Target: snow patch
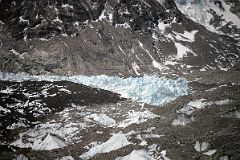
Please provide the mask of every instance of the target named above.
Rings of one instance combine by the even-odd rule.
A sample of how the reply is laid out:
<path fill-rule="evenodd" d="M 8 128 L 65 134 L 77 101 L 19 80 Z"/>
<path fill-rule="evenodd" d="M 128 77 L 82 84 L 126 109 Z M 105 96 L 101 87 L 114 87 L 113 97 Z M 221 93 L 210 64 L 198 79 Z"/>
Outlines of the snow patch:
<path fill-rule="evenodd" d="M 97 145 L 89 150 L 88 152 L 84 153 L 79 157 L 82 159 L 89 159 L 93 157 L 97 154 L 102 153 L 108 153 L 115 150 L 119 149 L 130 144 L 131 144 L 127 139 L 126 135 L 124 134 L 118 133 L 120 134 L 114 134 L 109 140 L 104 143 L 100 145 Z"/>
<path fill-rule="evenodd" d="M 55 159 L 57 160 L 73 160 L 75 159 L 71 156 L 65 156 L 63 157 Z"/>
<path fill-rule="evenodd" d="M 169 24 L 163 24 L 165 23 L 161 21 L 160 20 L 158 24 L 158 28 L 161 32 L 162 30 L 162 34 L 164 32 L 167 27 L 169 27 Z"/>
<path fill-rule="evenodd" d="M 156 61 L 150 53 L 149 50 L 144 48 L 143 43 L 142 43 L 138 40 L 139 45 L 149 56 L 152 60 L 152 65 L 156 68 L 157 68 L 161 71 L 164 69 L 166 69 L 166 66 L 161 65 L 160 63 Z"/>
<path fill-rule="evenodd" d="M 117 24 L 114 26 L 118 27 L 122 27 L 127 29 L 132 27 L 129 25 L 131 24 L 129 24 L 125 22 L 126 23 L 121 24 Z"/>
<path fill-rule="evenodd" d="M 140 68 L 136 62 L 135 61 L 132 63 L 132 67 L 136 74 L 139 75 L 141 74 L 139 72 Z"/>
<path fill-rule="evenodd" d="M 105 14 L 106 12 L 106 10 L 104 9 L 98 19 L 102 21 L 102 20 L 107 18 Z"/>
<path fill-rule="evenodd" d="M 192 101 L 190 102 L 184 107 L 177 111 L 179 113 L 183 113 L 189 115 L 190 115 L 197 110 L 202 109 L 203 109 L 207 106 L 215 105 L 219 105 L 219 106 L 231 103 L 232 101 L 228 99 L 224 100 L 214 101 L 207 102 L 206 99 L 200 99 L 198 100 Z"/>
<path fill-rule="evenodd" d="M 9 127 L 8 125 L 7 129 L 11 129 L 9 130 L 14 129 L 21 127 L 27 127 L 26 122 L 24 122 L 24 121 L 20 119 L 17 123 L 12 123 Z"/>
<path fill-rule="evenodd" d="M 5 115 L 7 113 L 11 113 L 11 110 L 10 110 L 6 108 L 2 108 L 4 107 L 0 106 L 0 115 L 3 114 Z"/>
<path fill-rule="evenodd" d="M 224 114 L 223 116 L 222 114 L 222 117 L 229 118 L 236 118 L 240 119 L 240 109 L 235 109 L 231 111 L 229 111 L 229 112 Z"/>
<path fill-rule="evenodd" d="M 145 122 L 150 119 L 157 118 L 155 117 L 160 117 L 147 110 L 143 112 L 135 112 L 134 110 L 130 110 L 128 113 L 127 119 L 126 119 L 117 126 L 120 127 L 126 127 L 130 125 L 136 123 L 134 124 L 139 124 Z"/>
<path fill-rule="evenodd" d="M 13 49 L 9 50 L 15 55 L 22 59 L 24 59 L 23 55 L 21 54 L 17 51 Z"/>
<path fill-rule="evenodd" d="M 153 134 L 144 134 L 141 136 L 145 139 L 149 139 L 154 138 L 152 139 L 156 138 L 159 138 L 164 136 L 165 135 Z"/>
<path fill-rule="evenodd" d="M 166 68 L 166 67 L 160 64 L 160 63 L 153 59 L 152 64 L 155 68 L 157 68 L 161 71 Z"/>
<path fill-rule="evenodd" d="M 22 148 L 31 148 L 35 150 L 49 150 L 61 148 L 67 146 L 65 142 L 61 140 L 57 137 L 53 135 L 49 134 L 46 135 L 48 136 L 42 136 L 38 139 L 35 139 L 33 143 L 27 142 L 29 143 L 26 143 L 22 140 L 24 139 L 20 139 L 12 143 L 11 144 L 11 145 Z"/>
<path fill-rule="evenodd" d="M 216 153 L 218 151 L 215 149 L 213 150 L 209 150 L 209 151 L 202 154 L 206 155 L 210 156 Z"/>
<path fill-rule="evenodd" d="M 210 144 L 208 142 L 204 142 L 196 141 L 194 148 L 196 151 L 200 152 L 205 151 L 209 148 Z"/>
<path fill-rule="evenodd" d="M 66 146 L 74 141 L 74 136 L 82 129 L 87 127 L 86 124 L 80 123 L 77 124 L 73 123 L 65 124 L 64 126 L 60 123 L 52 123 L 46 122 L 48 123 L 36 125 L 34 128 L 29 130 L 30 131 L 24 132 L 19 134 L 20 138 L 16 141 L 10 144 L 21 148 L 31 148 L 35 150 L 48 150 L 65 147 Z"/>
<path fill-rule="evenodd" d="M 104 114 L 99 114 L 95 113 L 93 114 L 88 115 L 84 118 L 91 119 L 92 119 L 100 124 L 105 126 L 112 127 L 116 125 L 116 121 L 112 118 Z"/>
<path fill-rule="evenodd" d="M 175 121 L 172 122 L 172 125 L 177 126 L 181 125 L 185 125 L 194 121 L 195 121 L 195 118 L 192 116 L 190 116 L 186 114 L 181 113 L 177 113 L 177 118 L 173 120 Z"/>
<path fill-rule="evenodd" d="M 116 160 L 156 160 L 145 150 L 133 150 L 130 154 L 123 157 L 117 157 Z"/>
<path fill-rule="evenodd" d="M 184 31 L 183 35 L 182 33 L 178 33 L 173 31 L 173 32 L 175 35 L 175 37 L 177 40 L 189 42 L 194 42 L 195 40 L 195 35 L 198 31 L 199 30 L 194 30 L 190 32 L 186 31 Z"/>
<path fill-rule="evenodd" d="M 35 146 L 31 147 L 35 150 L 51 150 L 65 147 L 67 146 L 64 142 L 57 137 L 50 134 L 48 134 L 46 138 L 41 142 Z"/>
<path fill-rule="evenodd" d="M 182 58 L 187 56 L 187 53 L 193 53 L 194 55 L 194 52 L 188 48 L 184 46 L 180 43 L 175 42 L 175 45 L 177 49 L 177 57 L 178 59 L 182 59 Z"/>
<path fill-rule="evenodd" d="M 18 155 L 15 159 L 16 160 L 28 160 L 28 157 L 27 157 L 22 154 Z"/>
<path fill-rule="evenodd" d="M 5 88 L 7 89 L 1 90 L 0 89 L 0 93 L 7 94 L 13 94 L 13 90 L 14 92 L 15 90 L 9 87 Z"/>
<path fill-rule="evenodd" d="M 60 88 L 59 91 L 64 92 L 68 94 L 71 94 L 71 91 L 67 90 L 69 89 L 64 88 Z"/>
<path fill-rule="evenodd" d="M 64 8 L 69 8 L 73 9 L 73 6 L 68 4 L 64 4 L 60 6 Z"/>

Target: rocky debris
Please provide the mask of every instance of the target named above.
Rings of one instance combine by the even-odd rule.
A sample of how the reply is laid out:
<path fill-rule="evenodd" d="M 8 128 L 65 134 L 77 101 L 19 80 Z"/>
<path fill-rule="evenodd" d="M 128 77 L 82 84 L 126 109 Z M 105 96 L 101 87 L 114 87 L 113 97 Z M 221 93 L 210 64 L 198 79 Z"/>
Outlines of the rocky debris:
<path fill-rule="evenodd" d="M 0 91 L 0 115 L 2 119 L 0 127 L 1 129 L 0 136 L 2 140 L 9 138 L 16 135 L 12 131 L 16 128 L 27 127 L 31 127 L 39 123 L 37 121 L 44 119 L 47 115 L 51 115 L 56 112 L 58 112 L 69 106 L 73 103 L 79 105 L 88 105 L 110 103 L 116 103 L 123 100 L 118 94 L 113 93 L 103 90 L 99 89 L 95 89 L 86 86 L 64 81 L 60 82 L 56 82 L 50 83 L 45 81 L 39 82 L 32 82 L 28 81 L 20 82 L 15 82 L 1 81 Z"/>
<path fill-rule="evenodd" d="M 238 118 L 239 120 L 240 116 L 240 109 L 238 105 L 237 107 L 232 110 L 228 111 L 228 112 L 223 114 L 222 117 L 231 118 Z"/>
<path fill-rule="evenodd" d="M 47 97 L 42 96 L 38 98 L 45 102 L 45 98 L 54 98 L 54 103 L 48 103 L 47 107 L 51 108 L 52 112 L 42 115 L 36 122 L 28 119 L 30 126 L 18 125 L 8 130 L 8 136 L 4 136 L 1 147 L 3 160 L 10 157 L 14 158 L 22 154 L 29 159 L 43 157 L 44 154 L 45 159 L 55 159 L 67 156 L 77 159 L 81 156 L 90 154 L 93 159 L 114 159 L 129 156 L 135 156 L 140 157 L 144 155 L 156 159 L 162 157 L 173 159 L 222 158 L 230 157 L 233 159 L 239 159 L 238 143 L 235 139 L 239 139 L 239 120 L 234 118 L 228 118 L 221 116 L 236 109 L 239 102 L 239 85 L 221 84 L 206 84 L 195 81 L 190 83 L 192 90 L 192 94 L 181 97 L 164 105 L 163 107 L 149 105 L 130 101 L 121 101 L 121 99 L 110 98 L 108 92 L 105 98 L 109 97 L 110 99 L 103 103 L 91 103 L 85 104 L 77 101 L 67 100 L 72 98 L 68 96 L 84 88 L 81 85 L 73 84 L 69 82 L 23 82 L 19 83 L 7 81 L 3 83 L 5 87 L 1 89 L 1 94 L 5 95 L 14 95 L 18 87 L 18 95 L 22 92 L 28 97 L 37 97 L 39 93 L 43 93 Z M 174 126 L 172 123 L 177 116 L 176 112 L 183 111 L 183 107 L 190 106 L 194 107 L 203 106 L 205 107 L 195 110 L 189 114 L 194 116 L 194 121 L 180 125 Z M 113 146 L 119 146 L 120 141 L 116 142 L 111 138 L 115 134 L 123 138 L 127 145 L 115 148 Z M 79 99 L 83 98 L 86 103 L 91 96 L 84 97 L 84 94 L 76 94 Z M 232 99 L 227 103 L 223 103 L 226 98 Z M 57 108 L 60 104 L 65 106 L 61 109 Z M 122 122 L 129 125 L 121 127 Z M 31 142 L 36 145 L 32 150 Z M 8 116 L 10 121 L 10 117 L 14 120 L 14 116 Z M 104 91 L 92 90 L 101 93 Z M 1 113 L 9 114 L 2 110 Z M 59 96 L 53 96 L 55 92 Z M 27 144 L 31 148 L 25 148 Z M 14 126 L 9 123 L 8 126 Z M 61 101 L 62 98 L 66 101 Z M 53 105 L 57 102 L 58 105 Z M 26 122 L 22 121 L 23 125 Z M 78 98 L 74 97 L 73 100 Z"/>

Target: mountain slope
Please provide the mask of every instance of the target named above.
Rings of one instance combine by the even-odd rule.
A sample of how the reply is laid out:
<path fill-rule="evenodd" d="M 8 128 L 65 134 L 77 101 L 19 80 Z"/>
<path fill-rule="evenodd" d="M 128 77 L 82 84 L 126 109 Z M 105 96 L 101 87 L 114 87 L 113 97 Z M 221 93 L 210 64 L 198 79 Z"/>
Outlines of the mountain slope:
<path fill-rule="evenodd" d="M 239 121 L 240 113 L 240 77 L 239 6 L 238 0 L 99 0 L 31 0 L 0 0 L 0 116 L 1 120 L 0 125 L 0 159 L 39 159 L 54 160 L 93 159 L 100 160 L 140 158 L 144 159 L 179 160 L 213 159 L 222 160 L 240 160 L 240 147 L 239 137 L 240 125 Z"/>
<path fill-rule="evenodd" d="M 0 18 L 1 22 L 1 46 L 0 50 L 1 54 L 1 70 L 15 72 L 21 71 L 36 74 L 53 74 L 66 75 L 81 74 L 88 75 L 97 74 L 120 75 L 124 76 L 129 75 L 157 74 L 168 73 L 178 73 L 176 74 L 188 73 L 192 70 L 215 70 L 213 69 L 227 70 L 239 67 L 239 44 L 237 40 L 233 38 L 212 33 L 207 30 L 200 25 L 189 20 L 177 9 L 175 4 L 172 0 L 164 1 L 149 0 L 119 1 L 120 2 L 110 1 L 84 1 L 80 2 L 72 1 L 67 2 L 42 1 L 32 2 L 24 1 L 20 1 L 16 3 L 9 1 L 1 1 L 1 6 L 6 6 Z M 26 12 L 22 12 L 23 8 Z"/>
<path fill-rule="evenodd" d="M 178 7 L 181 11 L 183 13 L 189 18 L 198 23 L 203 25 L 208 29 L 213 32 L 218 32 L 216 33 L 224 34 L 238 38 L 239 38 L 240 30 L 240 14 L 239 1 L 235 0 L 231 1 L 227 0 L 217 0 L 211 1 L 207 0 L 199 1 L 189 0 L 191 1 L 181 0 L 176 0 L 176 3 Z"/>

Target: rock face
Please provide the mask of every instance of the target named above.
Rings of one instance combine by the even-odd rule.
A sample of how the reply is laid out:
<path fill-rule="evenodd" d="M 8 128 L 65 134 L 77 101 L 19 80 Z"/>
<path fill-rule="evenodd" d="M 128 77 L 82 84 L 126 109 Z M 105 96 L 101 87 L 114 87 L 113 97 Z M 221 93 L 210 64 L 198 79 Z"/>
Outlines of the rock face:
<path fill-rule="evenodd" d="M 145 74 L 180 73 L 189 73 L 193 70 L 223 70 L 238 69 L 239 63 L 239 41 L 236 39 L 238 31 L 235 38 L 210 32 L 202 26 L 186 18 L 178 9 L 173 0 L 134 0 L 128 1 L 122 0 L 118 1 L 112 0 L 84 0 L 80 2 L 75 0 L 63 1 L 53 1 L 49 0 L 33 1 L 22 0 L 20 1 L 12 1 L 2 0 L 0 3 L 1 10 L 0 17 L 0 59 L 1 63 L 0 68 L 1 71 L 15 72 L 25 72 L 33 74 L 45 74 L 74 75 L 78 74 L 91 75 L 102 74 L 127 76 L 129 75 L 136 76 Z"/>
<path fill-rule="evenodd" d="M 211 70 L 216 69 L 220 69 L 227 70 L 238 66 L 239 62 L 238 58 L 239 50 L 238 41 L 233 38 L 212 33 L 201 26 L 187 19 L 177 8 L 173 0 L 164 1 L 150 0 L 143 1 L 139 0 L 125 1 L 102 0 L 98 1 L 91 0 L 77 1 L 72 0 L 68 1 L 49 1 L 45 0 L 39 1 L 13 1 L 1 0 L 0 5 L 2 11 L 0 14 L 1 25 L 0 37 L 1 41 L 0 56 L 1 64 L 0 68 L 2 71 L 15 72 L 25 72 L 33 74 L 54 74 L 65 75 L 82 74 L 87 75 L 98 74 L 119 75 L 124 76 L 131 75 L 135 76 L 145 74 L 160 74 L 166 72 L 171 73 L 188 72 L 193 69 Z"/>
<path fill-rule="evenodd" d="M 3 11 L 0 15 L 2 22 L 6 24 L 13 38 L 17 40 L 23 39 L 44 38 L 48 38 L 65 34 L 69 36 L 76 36 L 80 26 L 80 28 L 86 26 L 89 21 L 97 21 L 101 15 L 107 17 L 111 21 L 113 26 L 118 24 L 129 23 L 133 30 L 148 30 L 149 27 L 153 28 L 155 24 L 158 24 L 158 20 L 162 20 L 165 22 L 171 22 L 174 16 L 181 15 L 172 1 L 167 1 L 165 6 L 163 6 L 158 2 L 154 0 L 149 0 L 145 2 L 135 0 L 131 1 L 126 1 L 122 0 L 118 2 L 111 0 L 107 1 L 103 0 L 98 1 L 94 0 L 84 0 L 80 2 L 75 0 L 63 1 L 44 0 L 38 1 L 29 1 L 25 0 L 17 1 L 9 1 L 5 0 L 0 2 L 1 4 L 1 10 Z M 168 8 L 170 12 L 166 12 Z M 104 12 L 110 13 L 108 15 Z"/>

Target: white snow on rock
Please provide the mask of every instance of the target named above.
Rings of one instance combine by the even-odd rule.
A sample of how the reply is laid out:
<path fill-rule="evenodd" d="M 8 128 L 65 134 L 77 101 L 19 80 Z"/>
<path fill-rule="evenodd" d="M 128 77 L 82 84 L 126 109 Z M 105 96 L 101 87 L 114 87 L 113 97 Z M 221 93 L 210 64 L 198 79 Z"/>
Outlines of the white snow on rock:
<path fill-rule="evenodd" d="M 175 45 L 177 49 L 177 58 L 180 59 L 181 59 L 187 56 L 188 53 L 193 53 L 194 55 L 193 51 L 186 47 L 180 43 L 175 42 Z"/>
<path fill-rule="evenodd" d="M 145 150 L 133 150 L 130 154 L 123 157 L 118 157 L 114 160 L 156 160 L 152 157 L 151 157 L 149 153 Z"/>
<path fill-rule="evenodd" d="M 155 68 L 157 68 L 161 71 L 165 69 L 167 67 L 164 66 L 160 63 L 153 59 L 152 64 Z"/>
<path fill-rule="evenodd" d="M 106 14 L 106 10 L 104 9 L 98 19 L 102 21 L 102 20 L 107 18 L 105 14 Z"/>
<path fill-rule="evenodd" d="M 217 27 L 216 29 L 211 23 L 211 21 L 213 18 L 212 12 L 214 12 L 223 19 L 223 21 L 221 25 L 222 26 L 226 25 L 227 23 L 231 23 L 237 27 L 240 28 L 240 19 L 234 14 L 230 11 L 231 6 L 226 4 L 223 0 L 220 0 L 222 7 L 219 7 L 216 2 L 214 5 L 214 1 L 204 0 L 194 1 L 196 0 L 175 0 L 176 3 L 179 10 L 189 18 L 194 21 L 203 25 L 209 30 L 215 32 L 216 32 Z"/>
<path fill-rule="evenodd" d="M 60 148 L 67 146 L 65 142 L 57 137 L 53 135 L 49 134 L 48 134 L 37 138 L 38 139 L 34 139 L 32 136 L 33 142 L 34 143 L 30 142 L 26 142 L 22 140 L 24 139 L 19 139 L 11 144 L 11 145 L 22 148 L 31 148 L 35 150 L 50 150 Z"/>
<path fill-rule="evenodd" d="M 149 152 L 152 153 L 157 151 L 158 144 L 157 146 L 157 144 L 153 144 L 147 147 Z"/>
<path fill-rule="evenodd" d="M 190 115 L 197 110 L 202 109 L 203 109 L 208 106 L 215 105 L 219 105 L 219 106 L 227 104 L 232 102 L 232 101 L 228 99 L 216 101 L 211 101 L 207 102 L 206 99 L 200 99 L 198 100 L 190 101 L 188 104 L 176 112 L 180 113 L 184 113 L 185 114 Z"/>
<path fill-rule="evenodd" d="M 11 113 L 11 110 L 10 110 L 6 108 L 2 108 L 4 107 L 0 106 L 0 116 L 2 112 L 4 116 L 6 113 Z"/>
<path fill-rule="evenodd" d="M 196 151 L 200 152 L 205 151 L 209 148 L 210 144 L 208 142 L 204 142 L 196 141 L 195 146 L 194 147 Z"/>
<path fill-rule="evenodd" d="M 119 127 L 126 127 L 134 123 L 137 124 L 139 124 L 145 122 L 150 119 L 158 117 L 158 116 L 147 110 L 143 112 L 135 112 L 134 110 L 130 110 L 128 113 L 127 118 L 128 119 L 126 119 L 121 122 L 120 123 L 118 126 Z"/>
<path fill-rule="evenodd" d="M 46 138 L 40 143 L 35 146 L 35 144 L 32 148 L 35 150 L 50 150 L 55 149 L 62 148 L 66 146 L 67 146 L 64 142 L 57 137 L 50 134 L 48 134 Z"/>
<path fill-rule="evenodd" d="M 205 99 L 200 99 L 198 100 L 190 101 L 186 106 L 177 111 L 177 112 L 182 113 L 189 115 L 190 115 L 196 110 L 205 108 L 208 104 Z"/>
<path fill-rule="evenodd" d="M 28 157 L 27 157 L 22 154 L 18 155 L 15 159 L 16 160 L 28 160 Z"/>
<path fill-rule="evenodd" d="M 192 30 L 191 32 L 185 31 L 183 32 L 185 33 L 178 33 L 173 31 L 173 33 L 176 35 L 174 36 L 177 40 L 189 42 L 194 42 L 195 40 L 195 36 L 198 31 L 199 30 Z"/>
<path fill-rule="evenodd" d="M 35 150 L 48 150 L 65 147 L 69 144 L 74 142 L 74 140 L 79 140 L 74 138 L 74 136 L 83 129 L 87 127 L 86 124 L 80 123 L 77 124 L 71 123 L 63 125 L 59 123 L 50 123 L 48 122 L 44 124 L 39 124 L 34 127 L 35 128 L 28 130 L 30 131 L 24 132 L 19 134 L 20 138 L 12 143 L 11 144 L 11 145 L 16 146 L 20 148 L 31 148 Z M 79 139 L 81 138 L 80 136 Z"/>
<path fill-rule="evenodd" d="M 142 140 L 140 144 L 139 142 L 139 145 L 144 146 L 148 145 L 147 144 L 147 141 L 146 140 Z"/>
<path fill-rule="evenodd" d="M 214 105 L 212 104 L 221 105 L 219 106 L 227 104 L 231 102 L 231 100 L 227 99 L 218 101 L 210 102 L 209 101 L 209 105 Z"/>
<path fill-rule="evenodd" d="M 17 123 L 13 123 L 6 128 L 8 129 L 15 129 L 21 127 L 27 127 L 26 122 L 20 119 Z"/>
<path fill-rule="evenodd" d="M 73 6 L 68 4 L 64 4 L 60 6 L 64 8 L 69 8 L 73 9 Z"/>
<path fill-rule="evenodd" d="M 144 47 L 143 43 L 142 43 L 138 40 L 139 45 L 148 55 L 151 59 L 152 60 L 152 64 L 153 66 L 161 71 L 165 69 L 167 69 L 167 67 L 162 65 L 162 64 L 155 60 L 153 56 L 150 54 L 149 50 Z"/>
<path fill-rule="evenodd" d="M 116 121 L 112 118 L 106 115 L 107 114 L 101 114 L 96 113 L 88 115 L 84 118 L 91 119 L 92 119 L 100 124 L 105 126 L 112 127 L 116 125 Z"/>
<path fill-rule="evenodd" d="M 0 93 L 7 94 L 12 94 L 14 90 L 15 89 L 13 89 L 9 87 L 5 88 L 7 89 L 1 90 L 0 89 Z"/>
<path fill-rule="evenodd" d="M 211 101 L 207 102 L 206 99 L 201 99 L 197 100 L 191 101 L 189 103 L 182 108 L 176 111 L 177 113 L 177 118 L 173 120 L 172 125 L 177 126 L 181 125 L 185 125 L 194 121 L 195 121 L 195 118 L 191 115 L 197 110 L 203 109 L 205 108 L 212 105 L 217 105 L 219 106 L 227 104 L 232 102 L 232 101 L 228 99 L 216 101 Z M 227 113 L 226 115 L 223 115 L 223 117 L 227 117 Z"/>
<path fill-rule="evenodd" d="M 179 78 L 175 80 L 168 79 L 164 77 L 161 77 L 145 75 L 143 77 L 133 78 L 134 77 L 123 78 L 115 76 L 108 76 L 104 75 L 96 76 L 70 76 L 69 77 L 65 76 L 52 76 L 46 75 L 32 76 L 25 74 L 21 73 L 17 74 L 11 73 L 6 73 L 0 72 L 0 80 L 21 81 L 28 80 L 43 81 L 41 80 L 50 81 L 59 81 L 64 80 L 87 85 L 93 87 L 104 89 L 110 91 L 121 94 L 122 97 L 126 98 L 130 98 L 135 101 L 142 102 L 154 105 L 161 105 L 175 99 L 180 96 L 187 95 L 190 90 L 187 82 L 184 78 Z"/>
<path fill-rule="evenodd" d="M 162 154 L 159 158 L 163 160 L 169 160 L 171 159 L 166 156 L 167 152 L 166 150 L 162 150 L 161 153 Z"/>
<path fill-rule="evenodd" d="M 152 139 L 156 138 L 159 138 L 165 136 L 163 135 L 156 134 L 150 133 L 152 134 L 144 134 L 142 135 L 143 139 L 149 139 L 154 138 Z"/>
<path fill-rule="evenodd" d="M 63 157 L 55 159 L 57 160 L 73 160 L 75 159 L 71 156 L 65 156 Z"/>
<path fill-rule="evenodd" d="M 158 29 L 163 32 L 161 33 L 164 33 L 165 29 L 170 26 L 168 25 L 170 24 L 164 24 L 164 22 L 160 21 L 158 23 Z"/>
<path fill-rule="evenodd" d="M 236 118 L 240 119 L 240 110 L 236 110 L 238 109 L 234 110 L 233 110 L 223 115 L 222 116 L 222 117 L 231 118 Z"/>
<path fill-rule="evenodd" d="M 211 156 L 212 155 L 216 153 L 218 151 L 215 149 L 211 150 L 207 151 L 209 152 L 202 153 L 205 155 Z"/>
<path fill-rule="evenodd" d="M 121 148 L 130 144 L 131 144 L 127 139 L 126 135 L 125 134 L 117 133 L 119 134 L 114 134 L 109 140 L 105 142 L 100 145 L 98 145 L 92 148 L 87 152 L 82 154 L 80 157 L 82 159 L 89 159 L 93 157 L 97 154 L 102 153 L 107 153 Z"/>
<path fill-rule="evenodd" d="M 135 61 L 132 63 L 132 67 L 134 71 L 137 75 L 141 75 L 140 74 L 139 72 L 140 68 L 136 62 Z"/>
<path fill-rule="evenodd" d="M 221 160 L 229 160 L 228 156 L 222 156 L 218 159 Z"/>
<path fill-rule="evenodd" d="M 127 28 L 125 29 L 131 28 L 130 24 L 126 22 L 122 24 L 116 24 L 115 27 L 120 27 Z"/>
<path fill-rule="evenodd" d="M 181 125 L 185 125 L 194 121 L 195 121 L 195 118 L 192 116 L 191 116 L 184 114 L 177 114 L 177 118 L 173 120 L 175 121 L 172 122 L 172 125 L 177 126 Z"/>
<path fill-rule="evenodd" d="M 60 88 L 59 91 L 64 92 L 68 94 L 71 94 L 71 91 L 67 90 L 69 89 L 64 88 Z"/>

